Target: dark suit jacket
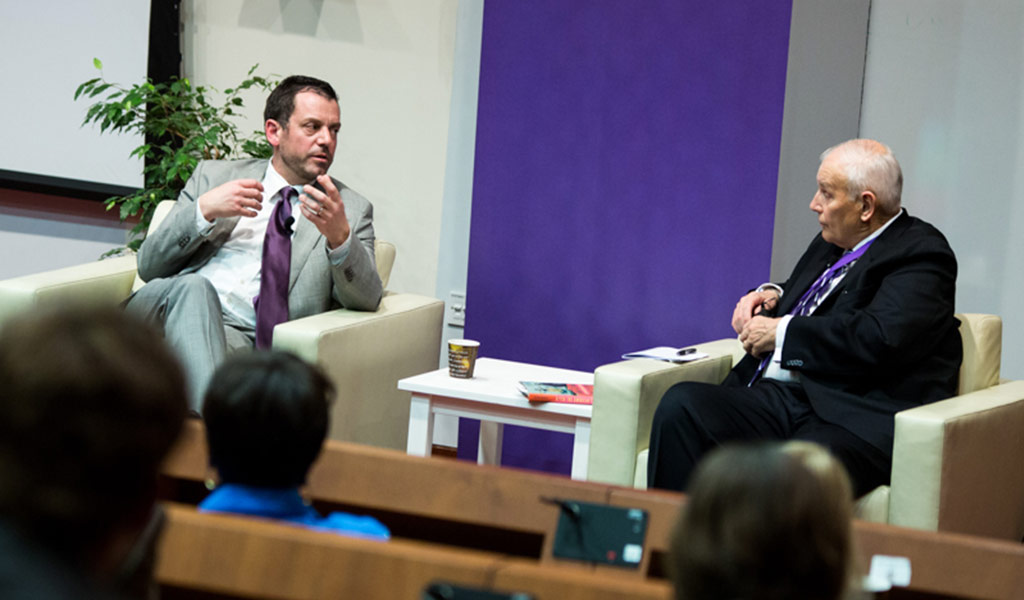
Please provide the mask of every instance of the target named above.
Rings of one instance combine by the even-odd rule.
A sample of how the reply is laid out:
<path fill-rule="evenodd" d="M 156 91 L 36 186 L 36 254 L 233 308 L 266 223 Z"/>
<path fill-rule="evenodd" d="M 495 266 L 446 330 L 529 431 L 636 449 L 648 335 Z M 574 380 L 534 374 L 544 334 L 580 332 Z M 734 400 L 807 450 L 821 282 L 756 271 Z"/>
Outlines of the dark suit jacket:
<path fill-rule="evenodd" d="M 959 322 L 954 316 L 956 259 L 944 236 L 933 226 L 904 212 L 882 233 L 811 316 L 793 317 L 787 328 L 781 366 L 796 371 L 814 411 L 826 421 L 843 426 L 862 439 L 891 455 L 895 412 L 955 395 L 962 352 Z M 778 307 L 778 315 L 786 315 L 819 275 L 842 255 L 843 249 L 824 241 L 819 233 L 782 287 L 786 291 Z M 746 385 L 760 361 L 748 355 L 738 364 L 726 382 L 732 385 Z"/>
<path fill-rule="evenodd" d="M 350 252 L 341 264 L 333 264 L 328 258 L 325 239 L 311 222 L 300 216 L 296 220 L 292 249 L 289 291 L 289 318 L 294 319 L 320 313 L 339 305 L 354 310 L 376 310 L 382 296 L 382 286 L 375 266 L 372 206 L 369 201 L 337 180 L 332 180 L 340 193 L 351 228 Z M 145 281 L 158 277 L 170 277 L 178 274 L 194 272 L 207 263 L 227 240 L 240 217 L 217 219 L 212 230 L 205 236 L 200 234 L 196 224 L 196 203 L 200 195 L 224 182 L 244 178 L 262 180 L 269 162 L 264 158 L 231 161 L 204 161 L 200 163 L 182 191 L 173 209 L 162 224 L 147 236 L 139 251 L 138 264 L 140 277 Z"/>

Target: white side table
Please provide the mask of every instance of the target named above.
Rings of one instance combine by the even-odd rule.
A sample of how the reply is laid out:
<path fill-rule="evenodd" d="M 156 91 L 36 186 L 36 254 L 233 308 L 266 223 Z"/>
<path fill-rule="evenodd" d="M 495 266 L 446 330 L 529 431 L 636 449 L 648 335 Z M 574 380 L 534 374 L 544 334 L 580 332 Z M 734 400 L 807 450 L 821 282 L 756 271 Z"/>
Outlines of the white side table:
<path fill-rule="evenodd" d="M 489 358 L 477 358 L 473 379 L 451 378 L 446 368 L 403 379 L 398 382 L 399 389 L 412 392 L 407 447 L 407 454 L 427 457 L 431 451 L 434 415 L 442 414 L 481 420 L 481 433 L 478 444 L 478 462 L 482 464 L 500 464 L 503 425 L 508 424 L 574 434 L 571 478 L 586 480 L 592 405 L 553 403 L 530 403 L 517 389 L 516 385 L 519 380 L 564 383 L 593 383 L 593 373 L 554 368 Z"/>

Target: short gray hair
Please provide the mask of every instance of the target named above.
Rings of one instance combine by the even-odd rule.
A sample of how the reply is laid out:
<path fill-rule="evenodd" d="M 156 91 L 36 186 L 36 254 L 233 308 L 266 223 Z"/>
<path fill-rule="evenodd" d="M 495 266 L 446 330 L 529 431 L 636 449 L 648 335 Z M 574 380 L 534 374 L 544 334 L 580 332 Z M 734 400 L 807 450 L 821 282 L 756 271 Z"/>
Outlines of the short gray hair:
<path fill-rule="evenodd" d="M 877 198 L 880 211 L 884 216 L 893 216 L 900 211 L 903 177 L 899 163 L 888 146 L 874 140 L 866 139 L 852 139 L 825 150 L 820 157 L 822 161 L 834 152 L 843 152 L 843 170 L 845 174 L 848 193 L 853 197 L 858 197 L 863 191 L 871 191 Z"/>

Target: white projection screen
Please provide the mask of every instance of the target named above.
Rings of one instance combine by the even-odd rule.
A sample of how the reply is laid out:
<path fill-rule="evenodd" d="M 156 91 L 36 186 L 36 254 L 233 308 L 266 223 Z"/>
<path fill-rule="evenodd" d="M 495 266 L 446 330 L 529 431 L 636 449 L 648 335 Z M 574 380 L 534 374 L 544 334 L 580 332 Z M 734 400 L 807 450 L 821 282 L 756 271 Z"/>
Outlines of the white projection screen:
<path fill-rule="evenodd" d="M 0 113 L 5 116 L 3 142 L 0 146 L 0 172 L 9 177 L 34 179 L 59 178 L 107 186 L 142 187 L 142 162 L 128 156 L 131 150 L 142 142 L 141 136 L 101 135 L 97 126 L 80 126 L 90 101 L 72 99 L 78 84 L 100 74 L 93 66 L 94 56 L 103 62 L 103 74 L 108 81 L 123 84 L 139 82 L 146 76 L 148 47 L 150 2 L 141 0 L 86 0 L 36 1 L 1 0 L 0 5 L 0 58 L 4 82 L 0 88 Z"/>

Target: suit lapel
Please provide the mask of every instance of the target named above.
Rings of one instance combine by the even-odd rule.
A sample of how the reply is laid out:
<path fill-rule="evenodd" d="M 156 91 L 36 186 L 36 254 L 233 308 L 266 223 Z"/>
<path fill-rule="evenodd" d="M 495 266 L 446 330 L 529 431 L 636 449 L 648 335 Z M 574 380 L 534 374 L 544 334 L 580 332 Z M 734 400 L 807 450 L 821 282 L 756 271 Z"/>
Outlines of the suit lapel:
<path fill-rule="evenodd" d="M 301 270 L 312 254 L 314 247 L 321 237 L 319 229 L 302 216 L 296 218 L 296 231 L 292 241 L 289 281 L 289 292 L 294 285 Z"/>
<path fill-rule="evenodd" d="M 822 303 L 818 310 L 827 310 L 835 301 L 844 290 L 859 286 L 864 275 L 877 260 L 887 252 L 887 248 L 893 240 L 899 237 L 902 231 L 909 225 L 910 221 L 905 210 L 871 245 L 865 253 L 849 267 L 847 273 Z"/>
<path fill-rule="evenodd" d="M 779 316 L 788 314 L 794 307 L 804 294 L 823 272 L 841 256 L 842 250 L 833 245 L 822 241 L 822 248 L 796 276 L 795 280 L 788 285 L 784 296 L 777 312 Z"/>

